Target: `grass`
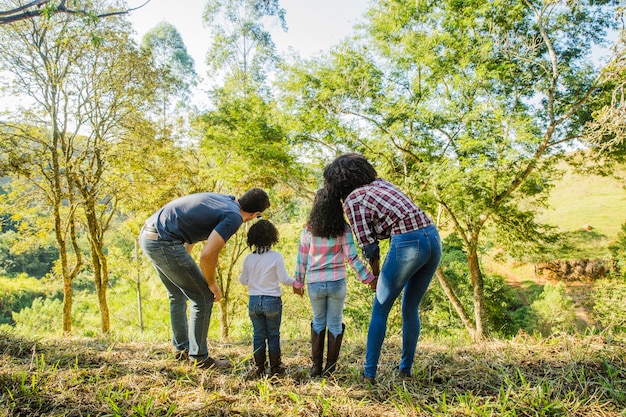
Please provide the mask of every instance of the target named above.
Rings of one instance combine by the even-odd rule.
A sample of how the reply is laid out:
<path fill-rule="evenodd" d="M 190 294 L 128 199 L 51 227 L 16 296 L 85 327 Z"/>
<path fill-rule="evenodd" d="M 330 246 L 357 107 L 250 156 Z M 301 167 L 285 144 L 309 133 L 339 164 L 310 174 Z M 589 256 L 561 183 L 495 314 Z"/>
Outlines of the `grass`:
<path fill-rule="evenodd" d="M 562 179 L 558 181 L 549 198 L 549 209 L 545 209 L 538 220 L 557 227 L 560 232 L 570 234 L 578 247 L 580 253 L 587 253 L 600 258 L 608 253 L 607 244 L 616 238 L 621 226 L 626 220 L 626 189 L 623 182 L 609 177 L 603 177 L 591 174 L 578 174 L 571 169 L 567 169 Z M 591 232 L 582 230 L 585 225 L 591 226 Z"/>
<path fill-rule="evenodd" d="M 228 370 L 203 370 L 175 361 L 168 342 L 122 342 L 106 339 L 29 339 L 4 332 L 0 337 L 0 416 L 346 416 L 626 416 L 626 347 L 623 343 L 597 336 L 558 335 L 547 339 L 521 334 L 511 340 L 493 340 L 480 344 L 468 345 L 456 342 L 421 341 L 418 347 L 412 380 L 402 379 L 393 371 L 400 351 L 400 339 L 396 334 L 387 339 L 383 348 L 376 386 L 371 386 L 360 382 L 364 353 L 364 335 L 347 335 L 338 370 L 332 377 L 311 379 L 308 375 L 309 339 L 283 340 L 283 359 L 289 373 L 281 377 L 251 378 L 250 342 L 212 343 L 212 352 L 221 357 L 228 357 L 234 365 Z"/>

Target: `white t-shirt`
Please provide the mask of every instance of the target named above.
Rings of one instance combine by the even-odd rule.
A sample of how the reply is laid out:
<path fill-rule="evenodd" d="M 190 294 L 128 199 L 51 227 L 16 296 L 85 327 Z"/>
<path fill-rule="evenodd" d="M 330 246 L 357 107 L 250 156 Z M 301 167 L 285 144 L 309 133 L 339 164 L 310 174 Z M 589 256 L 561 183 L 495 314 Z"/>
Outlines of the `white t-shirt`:
<path fill-rule="evenodd" d="M 278 252 L 271 250 L 261 254 L 255 253 L 250 253 L 245 259 L 243 265 L 242 272 L 239 278 L 239 282 L 248 287 L 248 292 L 249 296 L 267 295 L 270 296 L 282 296 L 282 291 L 279 284 L 292 286 L 295 281 L 288 273 L 285 267 L 282 255 Z"/>

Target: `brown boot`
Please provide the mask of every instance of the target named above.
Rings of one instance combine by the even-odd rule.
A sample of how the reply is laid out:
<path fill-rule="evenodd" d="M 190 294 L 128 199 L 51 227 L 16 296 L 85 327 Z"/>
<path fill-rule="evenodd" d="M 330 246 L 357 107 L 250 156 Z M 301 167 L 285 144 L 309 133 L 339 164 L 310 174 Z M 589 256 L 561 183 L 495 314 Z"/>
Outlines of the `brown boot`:
<path fill-rule="evenodd" d="M 326 333 L 326 329 L 322 330 L 320 333 L 316 333 L 313 329 L 312 323 L 311 326 L 311 338 L 312 360 L 312 366 L 310 370 L 310 377 L 316 377 L 321 375 L 323 370 L 323 360 L 324 346 Z"/>
<path fill-rule="evenodd" d="M 324 375 L 328 375 L 332 374 L 335 370 L 341 347 L 344 331 L 345 333 L 345 324 L 342 324 L 342 333 L 338 334 L 337 336 L 333 336 L 329 329 L 328 333 L 328 343 L 327 352 L 326 365 L 323 372 Z"/>
<path fill-rule="evenodd" d="M 279 355 L 271 355 L 269 356 L 270 364 L 270 369 L 271 375 L 281 375 L 285 373 L 286 369 L 283 365 L 281 359 L 281 354 L 277 354 Z"/>

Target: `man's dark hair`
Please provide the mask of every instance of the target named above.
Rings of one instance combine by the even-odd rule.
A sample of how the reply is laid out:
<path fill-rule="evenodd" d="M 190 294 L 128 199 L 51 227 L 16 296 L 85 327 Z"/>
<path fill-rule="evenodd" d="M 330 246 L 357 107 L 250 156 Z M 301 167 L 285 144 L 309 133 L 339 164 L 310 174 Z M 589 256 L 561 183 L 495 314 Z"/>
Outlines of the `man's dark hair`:
<path fill-rule="evenodd" d="M 355 189 L 372 182 L 377 178 L 377 173 L 375 169 L 367 159 L 358 153 L 348 153 L 338 157 L 325 167 L 323 174 L 324 178 L 324 186 L 332 196 L 343 200 Z"/>
<path fill-rule="evenodd" d="M 260 247 L 270 247 L 279 242 L 279 234 L 277 229 L 270 221 L 262 219 L 253 224 L 248 231 L 247 238 L 247 245 L 252 248 L 253 246 Z"/>
<path fill-rule="evenodd" d="M 338 198 L 331 196 L 326 189 L 321 189 L 317 191 L 307 223 L 308 228 L 313 235 L 325 238 L 331 238 L 343 235 L 346 223 L 341 202 Z"/>
<path fill-rule="evenodd" d="M 242 210 L 248 213 L 262 212 L 270 207 L 270 203 L 269 198 L 266 192 L 259 188 L 252 188 L 239 198 L 238 201 Z"/>

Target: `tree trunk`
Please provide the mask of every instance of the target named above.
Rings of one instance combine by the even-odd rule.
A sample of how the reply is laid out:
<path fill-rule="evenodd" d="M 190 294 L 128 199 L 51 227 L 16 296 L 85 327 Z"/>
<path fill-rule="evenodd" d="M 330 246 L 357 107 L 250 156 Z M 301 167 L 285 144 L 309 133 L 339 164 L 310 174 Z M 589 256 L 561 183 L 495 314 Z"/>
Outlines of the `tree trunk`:
<path fill-rule="evenodd" d="M 464 308 L 461 302 L 456 295 L 451 285 L 447 281 L 446 277 L 441 268 L 437 268 L 436 275 L 440 284 L 453 307 L 459 316 L 464 326 L 468 332 L 470 336 L 471 340 L 475 340 L 476 327 L 474 323 L 469 315 Z"/>
<path fill-rule="evenodd" d="M 482 272 L 480 268 L 478 255 L 475 242 L 468 249 L 468 261 L 473 290 L 474 314 L 475 318 L 476 330 L 473 339 L 474 342 L 485 340 L 488 334 L 488 330 L 485 324 L 485 320 L 486 314 L 484 300 L 484 284 Z"/>
<path fill-rule="evenodd" d="M 222 340 L 225 341 L 229 339 L 229 331 L 228 310 L 228 306 L 227 299 L 223 298 L 219 303 L 220 309 L 220 316 L 221 330 Z"/>
<path fill-rule="evenodd" d="M 105 334 L 110 333 L 110 317 L 106 294 L 108 283 L 108 270 L 107 261 L 103 251 L 102 233 L 101 233 L 95 213 L 94 205 L 89 201 L 84 202 L 90 206 L 85 209 L 88 227 L 90 247 L 95 286 L 96 287 L 101 319 L 101 331 Z"/>

